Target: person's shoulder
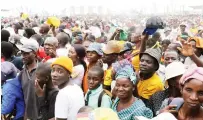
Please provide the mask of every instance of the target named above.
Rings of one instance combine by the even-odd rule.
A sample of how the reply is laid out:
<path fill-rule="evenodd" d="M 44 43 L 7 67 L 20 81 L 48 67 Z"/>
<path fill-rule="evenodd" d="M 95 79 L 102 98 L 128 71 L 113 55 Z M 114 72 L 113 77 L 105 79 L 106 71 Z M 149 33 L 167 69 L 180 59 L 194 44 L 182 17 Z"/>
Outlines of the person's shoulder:
<path fill-rule="evenodd" d="M 160 78 L 159 74 L 155 73 L 154 74 L 150 79 L 152 82 L 158 83 L 162 83 L 161 76 Z"/>
<path fill-rule="evenodd" d="M 141 100 L 142 99 L 137 98 L 136 99 L 134 103 L 134 107 L 139 111 L 151 110 L 147 107 L 146 107 L 145 103 Z M 152 111 L 151 112 L 152 114 Z"/>
<path fill-rule="evenodd" d="M 7 80 L 3 86 L 3 90 L 8 90 L 9 89 L 13 91 L 14 92 L 13 88 L 14 89 L 17 88 L 21 88 L 21 85 L 19 80 L 17 76 L 16 78 L 10 79 Z"/>
<path fill-rule="evenodd" d="M 150 99 L 160 99 L 161 96 L 165 96 L 166 92 L 166 90 L 162 91 L 160 91 L 156 92 L 152 95 Z"/>
<path fill-rule="evenodd" d="M 56 88 L 52 88 L 52 89 L 48 91 L 48 95 L 52 95 L 51 96 L 58 93 L 59 91 L 60 90 Z"/>
<path fill-rule="evenodd" d="M 78 64 L 80 65 L 74 66 L 74 69 L 79 70 L 84 70 L 84 68 L 82 64 Z"/>
<path fill-rule="evenodd" d="M 136 103 L 140 105 L 144 105 L 145 107 L 144 101 L 143 103 L 142 99 L 135 97 L 135 99 L 134 103 Z"/>
<path fill-rule="evenodd" d="M 72 84 L 74 85 L 68 85 L 59 91 L 59 93 L 61 93 L 65 94 L 70 95 L 70 93 L 75 95 L 77 93 L 75 92 L 80 93 L 82 92 L 82 90 L 78 85 Z M 74 92 L 73 93 L 73 91 L 74 91 Z"/>
<path fill-rule="evenodd" d="M 102 98 L 103 99 L 107 100 L 111 100 L 111 96 L 110 96 L 106 94 L 104 94 Z"/>

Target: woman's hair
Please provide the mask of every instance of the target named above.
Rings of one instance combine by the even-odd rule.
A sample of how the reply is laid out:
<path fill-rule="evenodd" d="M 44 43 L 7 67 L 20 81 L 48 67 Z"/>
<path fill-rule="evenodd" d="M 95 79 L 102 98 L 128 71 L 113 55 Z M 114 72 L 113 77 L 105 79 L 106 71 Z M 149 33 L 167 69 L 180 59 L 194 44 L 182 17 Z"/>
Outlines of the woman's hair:
<path fill-rule="evenodd" d="M 79 57 L 79 59 L 85 70 L 86 71 L 87 70 L 87 66 L 85 60 L 84 62 L 85 55 L 86 57 L 86 52 L 84 47 L 82 45 L 78 44 L 74 44 L 71 46 L 73 46 L 76 52 L 78 57 Z"/>

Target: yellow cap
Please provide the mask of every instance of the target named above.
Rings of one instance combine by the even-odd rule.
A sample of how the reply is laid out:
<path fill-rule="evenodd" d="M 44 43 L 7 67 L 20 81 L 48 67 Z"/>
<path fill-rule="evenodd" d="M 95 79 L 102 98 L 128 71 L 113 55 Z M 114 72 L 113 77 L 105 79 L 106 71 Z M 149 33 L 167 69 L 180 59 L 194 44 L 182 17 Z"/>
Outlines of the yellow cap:
<path fill-rule="evenodd" d="M 56 58 L 56 59 L 52 64 L 51 66 L 53 67 L 53 65 L 59 65 L 63 67 L 71 73 L 72 73 L 73 69 L 73 63 L 71 59 L 68 57 L 63 56 Z"/>

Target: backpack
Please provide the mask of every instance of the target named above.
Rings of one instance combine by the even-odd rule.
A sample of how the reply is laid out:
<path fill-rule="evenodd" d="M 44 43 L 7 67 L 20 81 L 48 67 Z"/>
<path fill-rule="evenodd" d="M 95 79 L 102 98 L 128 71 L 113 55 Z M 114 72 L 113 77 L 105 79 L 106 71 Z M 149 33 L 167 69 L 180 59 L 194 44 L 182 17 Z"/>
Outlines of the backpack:
<path fill-rule="evenodd" d="M 102 99 L 102 98 L 104 94 L 108 95 L 112 100 L 112 93 L 105 89 L 102 89 L 104 90 L 100 93 L 98 101 L 98 107 L 101 107 Z"/>

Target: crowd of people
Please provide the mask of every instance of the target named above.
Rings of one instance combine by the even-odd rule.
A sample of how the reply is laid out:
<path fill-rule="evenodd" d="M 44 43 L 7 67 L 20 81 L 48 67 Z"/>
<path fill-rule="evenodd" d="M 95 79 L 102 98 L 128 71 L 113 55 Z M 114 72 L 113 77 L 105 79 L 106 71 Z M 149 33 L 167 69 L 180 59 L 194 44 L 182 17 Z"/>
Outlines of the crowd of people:
<path fill-rule="evenodd" d="M 187 16 L 161 16 L 165 26 L 161 29 L 157 28 L 150 28 L 146 25 L 148 18 L 139 18 L 135 19 L 129 18 L 114 18 L 103 19 L 97 16 L 92 16 L 88 18 L 84 16 L 77 17 L 67 17 L 57 18 L 61 21 L 59 27 L 52 23 L 48 23 L 46 18 L 37 16 L 24 18 L 22 16 L 15 18 L 3 18 L 1 22 L 1 86 L 2 90 L 1 95 L 1 119 L 6 120 L 89 120 L 196 120 L 203 120 L 203 19 L 199 16 L 195 15 Z"/>

